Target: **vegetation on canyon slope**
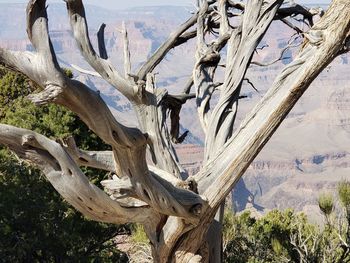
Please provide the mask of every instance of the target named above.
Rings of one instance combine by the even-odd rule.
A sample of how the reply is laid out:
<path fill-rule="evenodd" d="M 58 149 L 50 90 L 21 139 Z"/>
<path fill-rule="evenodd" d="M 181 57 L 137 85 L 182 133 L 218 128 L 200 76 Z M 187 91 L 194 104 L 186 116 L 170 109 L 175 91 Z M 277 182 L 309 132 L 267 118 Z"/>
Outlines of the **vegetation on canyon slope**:
<path fill-rule="evenodd" d="M 335 213 L 335 199 L 332 194 L 325 194 L 320 196 L 319 201 L 319 207 L 324 216 L 325 225 L 321 227 L 309 222 L 307 218 L 304 214 L 298 214 L 289 209 L 284 211 L 273 210 L 260 218 L 253 218 L 248 210 L 240 215 L 234 215 L 231 211 L 226 211 L 224 226 L 224 250 L 225 262 L 232 262 L 239 263 L 248 262 L 252 263 L 275 262 L 286 262 L 319 263 L 324 262 L 335 263 L 350 262 L 350 183 L 345 181 L 338 184 L 338 198 L 340 205 Z"/>

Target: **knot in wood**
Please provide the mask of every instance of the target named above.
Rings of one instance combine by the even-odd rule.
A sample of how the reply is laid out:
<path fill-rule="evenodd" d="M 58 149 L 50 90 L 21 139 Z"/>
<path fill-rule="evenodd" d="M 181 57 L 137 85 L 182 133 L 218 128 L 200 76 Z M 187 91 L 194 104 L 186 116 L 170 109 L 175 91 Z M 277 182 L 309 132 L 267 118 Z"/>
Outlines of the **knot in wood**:
<path fill-rule="evenodd" d="M 217 52 L 213 51 L 211 52 L 206 54 L 200 59 L 199 63 L 204 64 L 208 66 L 216 66 L 219 62 L 221 58 L 220 54 Z"/>
<path fill-rule="evenodd" d="M 182 182 L 181 187 L 185 189 L 193 192 L 198 194 L 198 185 L 196 181 L 192 178 L 190 178 L 184 182 Z"/>
<path fill-rule="evenodd" d="M 146 89 L 146 82 L 143 80 L 139 80 L 138 79 L 137 84 L 135 87 L 135 92 L 138 99 L 142 100 L 142 99 L 144 96 Z"/>
<path fill-rule="evenodd" d="M 36 94 L 32 94 L 26 97 L 35 104 L 39 106 L 48 104 L 48 103 L 56 100 L 57 98 L 63 91 L 61 87 L 57 85 L 53 84 L 48 84 L 42 92 Z"/>
<path fill-rule="evenodd" d="M 199 216 L 202 212 L 202 206 L 203 208 L 202 204 L 196 204 L 192 206 L 190 210 L 191 213 L 197 216 Z"/>
<path fill-rule="evenodd" d="M 323 30 L 310 30 L 310 31 L 305 33 L 305 36 L 311 45 L 318 46 L 323 43 L 324 39 L 324 35 Z"/>
<path fill-rule="evenodd" d="M 33 135 L 24 135 L 22 138 L 22 146 L 32 146 L 35 142 L 35 136 Z"/>

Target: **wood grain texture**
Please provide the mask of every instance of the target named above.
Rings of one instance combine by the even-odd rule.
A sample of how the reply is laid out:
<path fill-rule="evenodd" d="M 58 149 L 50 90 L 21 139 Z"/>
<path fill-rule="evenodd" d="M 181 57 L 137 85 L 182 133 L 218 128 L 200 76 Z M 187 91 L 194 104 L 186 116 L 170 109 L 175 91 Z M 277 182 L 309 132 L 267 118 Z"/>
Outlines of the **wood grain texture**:
<path fill-rule="evenodd" d="M 0 143 L 6 146 L 22 158 L 39 167 L 54 187 L 71 205 L 93 220 L 112 223 L 137 222 L 143 224 L 150 241 L 155 262 L 221 262 L 220 235 L 214 234 L 207 235 L 209 227 L 214 225 L 214 215 L 219 215 L 215 222 L 220 227 L 220 214 L 216 213 L 226 197 L 311 83 L 335 57 L 349 51 L 350 21 L 350 2 L 346 0 L 335 0 L 325 14 L 320 10 L 304 8 L 298 5 L 280 7 L 283 0 L 249 0 L 245 4 L 229 0 L 198 1 L 198 10 L 170 36 L 140 68 L 136 74 L 132 72 L 128 34 L 124 23 L 121 31 L 124 44 L 124 74 L 119 73 L 108 57 L 104 41 L 104 23 L 98 33 L 98 55 L 90 42 L 84 8 L 82 0 L 66 0 L 68 13 L 74 37 L 82 55 L 95 71 L 87 73 L 103 78 L 128 98 L 137 116 L 138 127 L 129 127 L 117 121 L 99 94 L 81 82 L 67 78 L 58 64 L 48 32 L 46 0 L 30 0 L 27 9 L 27 33 L 36 52 L 14 52 L 0 48 L 0 63 L 11 69 L 24 74 L 43 89 L 40 93 L 30 95 L 29 100 L 38 105 L 53 103 L 62 105 L 76 113 L 103 141 L 111 146 L 112 151 L 84 151 L 78 148 L 73 138 L 62 139 L 58 143 L 32 131 L 0 124 Z M 297 14 L 303 16 L 305 23 L 313 27 L 304 34 L 304 43 L 296 59 L 283 69 L 268 92 L 248 115 L 238 128 L 234 129 L 242 85 L 256 49 L 273 20 L 280 20 L 288 24 L 287 18 Z M 188 173 L 180 166 L 173 143 L 182 143 L 187 133 L 179 134 L 181 107 L 191 99 L 195 99 L 200 122 L 206 135 L 203 168 L 194 176 L 188 178 Z M 192 73 L 181 94 L 172 94 L 165 88 L 158 88 L 155 70 L 171 49 L 183 44 L 191 38 L 196 38 L 195 63 Z M 79 167 L 86 166 L 104 170 L 113 174 L 110 179 L 102 181 L 103 191 L 89 182 Z M 227 54 L 224 81 L 218 81 L 215 74 L 225 47 Z M 219 94 L 218 104 L 211 104 L 214 92 Z M 313 17 L 323 15 L 315 25 Z M 151 155 L 151 160 L 146 158 L 147 152 Z"/>

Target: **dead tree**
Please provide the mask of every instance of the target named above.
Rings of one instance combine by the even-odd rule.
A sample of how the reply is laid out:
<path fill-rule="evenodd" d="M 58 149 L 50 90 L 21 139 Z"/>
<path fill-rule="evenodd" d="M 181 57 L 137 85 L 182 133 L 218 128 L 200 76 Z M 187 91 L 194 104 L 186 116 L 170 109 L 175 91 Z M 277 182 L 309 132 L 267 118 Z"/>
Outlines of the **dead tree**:
<path fill-rule="evenodd" d="M 101 139 L 113 148 L 110 152 L 88 152 L 78 149 L 72 138 L 63 140 L 59 143 L 34 132 L 7 125 L 0 124 L 0 143 L 6 146 L 22 158 L 39 167 L 62 197 L 87 217 L 102 222 L 117 223 L 136 222 L 143 225 L 149 238 L 155 262 L 209 262 L 220 262 L 220 252 L 211 240 L 221 235 L 206 235 L 222 202 L 304 92 L 321 71 L 337 56 L 349 50 L 350 4 L 349 0 L 334 0 L 329 9 L 317 23 L 313 24 L 313 16 L 319 12 L 296 5 L 290 6 L 282 5 L 283 0 L 249 0 L 245 3 L 228 0 L 198 0 L 198 11 L 175 31 L 142 66 L 137 72 L 131 72 L 130 54 L 127 33 L 124 28 L 124 74 L 119 73 L 109 59 L 104 42 L 104 25 L 100 29 L 98 35 L 98 54 L 94 49 L 90 41 L 84 8 L 82 0 L 65 0 L 73 34 L 81 53 L 96 72 L 93 74 L 100 76 L 124 95 L 131 103 L 138 119 L 139 126 L 135 128 L 124 126 L 113 116 L 99 94 L 80 82 L 66 77 L 59 65 L 50 40 L 45 0 L 30 0 L 27 9 L 27 34 L 36 52 L 14 52 L 0 48 L 0 63 L 13 70 L 23 73 L 42 88 L 42 92 L 29 96 L 30 100 L 37 105 L 52 103 L 63 105 L 77 114 Z M 242 83 L 255 51 L 273 20 L 281 20 L 296 31 L 300 30 L 287 17 L 300 15 L 311 28 L 304 34 L 305 38 L 301 49 L 295 60 L 283 69 L 270 89 L 237 129 L 233 129 L 241 93 Z M 196 175 L 189 177 L 178 161 L 173 145 L 182 141 L 186 135 L 179 135 L 179 114 L 183 104 L 195 97 L 199 119 L 206 136 L 203 167 Z M 195 63 L 192 75 L 182 94 L 172 95 L 169 90 L 157 88 L 154 70 L 171 49 L 183 44 L 191 38 L 196 38 Z M 105 192 L 89 182 L 79 166 L 93 167 L 114 173 L 114 178 L 103 182 Z M 227 51 L 224 80 L 218 80 L 215 76 L 225 46 Z M 217 105 L 210 104 L 214 91 L 220 93 Z M 171 125 L 167 125 L 167 112 L 170 112 Z M 153 160 L 147 163 L 146 155 L 147 150 Z"/>

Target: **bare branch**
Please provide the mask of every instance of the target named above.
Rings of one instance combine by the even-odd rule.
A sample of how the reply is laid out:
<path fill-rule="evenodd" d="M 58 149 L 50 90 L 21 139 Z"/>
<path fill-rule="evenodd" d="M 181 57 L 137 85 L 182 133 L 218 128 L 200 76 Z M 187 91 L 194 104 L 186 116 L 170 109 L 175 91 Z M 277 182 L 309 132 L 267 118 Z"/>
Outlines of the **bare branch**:
<path fill-rule="evenodd" d="M 197 33 L 197 30 L 196 29 L 185 33 L 184 33 L 178 37 L 176 41 L 174 42 L 173 47 L 174 48 L 181 45 L 185 43 L 189 40 L 195 37 L 196 37 Z"/>
<path fill-rule="evenodd" d="M 109 195 L 112 200 L 116 200 L 119 203 L 124 207 L 148 207 L 149 205 L 145 202 L 139 200 L 137 195 L 134 190 L 131 181 L 127 178 L 124 177 L 120 178 L 118 176 L 114 175 L 113 176 L 111 180 L 105 180 L 101 181 L 101 184 L 104 188 L 105 192 Z"/>
<path fill-rule="evenodd" d="M 135 111 L 137 115 L 141 130 L 149 135 L 149 149 L 155 166 L 172 174 L 178 178 L 187 178 L 187 174 L 180 165 L 175 151 L 172 145 L 171 140 L 166 121 L 167 110 L 165 100 L 168 91 L 156 88 L 155 78 L 153 74 L 148 74 L 144 93 L 142 99 L 142 103 L 135 105 Z"/>
<path fill-rule="evenodd" d="M 228 4 L 228 0 L 219 0 L 218 9 L 219 9 L 220 19 L 220 35 L 225 35 L 230 29 L 229 21 L 228 18 L 227 14 Z"/>
<path fill-rule="evenodd" d="M 89 37 L 84 7 L 81 0 L 65 0 L 67 4 L 67 8 L 69 16 L 74 37 L 82 54 L 88 63 L 108 82 L 113 86 L 117 88 L 121 93 L 131 100 L 133 100 L 136 92 L 132 84 L 121 76 L 109 60 L 106 59 L 97 55 L 92 46 Z M 100 37 L 100 44 L 101 50 L 104 57 L 106 55 L 103 50 L 102 41 Z M 101 30 L 100 36 L 104 30 Z"/>
<path fill-rule="evenodd" d="M 87 151 L 79 149 L 76 144 L 74 139 L 72 136 L 59 140 L 60 143 L 65 150 L 74 160 L 78 165 L 100 169 L 111 172 L 116 173 L 118 169 L 116 169 L 116 165 L 114 160 L 113 151 Z M 167 172 L 156 167 L 151 165 L 148 165 L 150 171 L 152 176 L 158 178 L 162 178 L 162 180 L 166 180 L 174 186 L 183 186 L 183 188 L 191 190 L 191 187 L 185 187 L 185 182 L 176 178 Z M 125 180 L 125 176 L 121 179 Z M 129 182 L 128 185 L 132 185 Z"/>
<path fill-rule="evenodd" d="M 245 97 L 240 94 L 243 82 L 248 81 L 246 71 L 259 44 L 271 22 L 278 19 L 300 31 L 287 17 L 294 19 L 302 16 L 305 24 L 312 25 L 314 16 L 322 13 L 299 6 L 281 7 L 282 0 L 251 0 L 244 3 L 231 0 L 201 0 L 198 12 L 176 30 L 138 71 L 136 75 L 132 74 L 129 41 L 124 22 L 122 33 L 124 44 L 124 74 L 119 74 L 108 58 L 104 38 L 104 23 L 97 34 L 99 55 L 91 44 L 82 0 L 66 0 L 73 33 L 81 53 L 96 72 L 77 69 L 82 72 L 103 78 L 118 89 L 131 101 L 136 113 L 140 128 L 127 127 L 116 120 L 99 94 L 80 82 L 66 77 L 58 64 L 48 33 L 45 0 L 31 0 L 27 10 L 27 32 L 36 52 L 13 52 L 0 49 L 0 63 L 25 74 L 44 89 L 41 93 L 28 96 L 32 101 L 39 105 L 52 102 L 66 107 L 75 112 L 100 138 L 111 146 L 113 150 L 100 152 L 79 150 L 72 138 L 65 139 L 61 145 L 38 134 L 6 125 L 0 125 L 0 143 L 5 144 L 23 158 L 39 165 L 51 182 L 66 199 L 90 218 L 106 222 L 122 222 L 134 220 L 143 224 L 150 239 L 156 261 L 168 262 L 170 258 L 177 262 L 196 262 L 208 260 L 208 248 L 203 242 L 217 210 L 226 196 L 311 82 L 336 55 L 347 52 L 349 47 L 350 7 L 348 0 L 335 0 L 330 10 L 305 36 L 303 48 L 296 60 L 284 69 L 275 82 L 272 88 L 243 122 L 238 131 L 233 129 L 238 107 L 238 101 Z M 195 97 L 201 124 L 206 134 L 206 142 L 204 166 L 198 175 L 186 180 L 187 174 L 179 163 L 173 144 L 182 142 L 188 133 L 180 134 L 180 112 L 184 103 Z M 192 76 L 185 85 L 183 93 L 172 95 L 165 89 L 157 88 L 155 76 L 152 72 L 172 48 L 182 44 L 197 36 L 195 64 Z M 101 182 L 109 196 L 88 182 L 78 166 L 93 167 L 109 171 L 110 178 Z M 224 81 L 214 77 L 221 58 L 221 50 L 228 45 Z M 220 95 L 217 105 L 211 110 L 210 102 L 215 91 Z M 293 44 L 289 43 L 277 60 L 283 59 L 284 52 Z M 302 248 L 313 236 L 299 242 Z M 146 155 L 148 149 L 153 163 Z M 193 85 L 196 93 L 190 93 Z"/>
<path fill-rule="evenodd" d="M 237 2 L 230 0 L 228 0 L 228 3 L 231 8 L 235 8 L 239 10 L 244 11 L 245 7 L 245 4 L 241 2 Z"/>
<path fill-rule="evenodd" d="M 44 87 L 44 91 L 38 94 L 31 95 L 30 98 L 38 104 L 43 104 L 49 102 L 53 102 L 64 106 L 77 113 L 82 120 L 103 140 L 112 146 L 117 174 L 123 177 L 129 177 L 138 198 L 151 206 L 158 212 L 186 218 L 193 222 L 197 221 L 201 208 L 206 204 L 198 195 L 186 190 L 167 184 L 160 180 L 153 178 L 150 174 L 146 160 L 146 151 L 147 135 L 142 133 L 139 129 L 127 127 L 116 121 L 114 117 L 98 93 L 90 89 L 79 81 L 72 80 L 64 76 L 55 60 L 45 59 L 42 53 L 34 54 L 35 64 L 16 64 L 23 58 L 19 58 L 22 54 L 13 53 L 1 50 L 0 54 L 2 62 L 21 70 L 40 85 Z M 80 0 L 72 3 L 73 6 L 71 12 L 75 8 L 83 12 L 82 6 Z M 85 25 L 82 17 L 77 15 L 77 20 L 76 24 Z M 42 7 L 36 1 L 29 3 L 34 5 L 34 9 Z M 171 172 L 175 174 L 178 163 L 174 161 L 174 165 Z M 40 17 L 38 22 L 47 21 L 46 17 Z M 54 93 L 50 92 L 52 88 L 59 91 Z M 169 167 L 169 163 L 164 163 L 164 167 Z M 46 49 L 42 48 L 42 52 L 48 52 Z M 52 68 L 51 72 L 45 67 Z M 169 148 L 163 144 L 162 148 Z M 166 151 L 158 151 L 161 154 Z M 83 42 L 87 45 L 90 42 Z M 47 42 L 51 41 L 48 37 Z M 33 25 L 37 25 L 36 21 Z"/>
<path fill-rule="evenodd" d="M 285 52 L 291 48 L 293 48 L 297 47 L 301 45 L 301 43 L 299 44 L 289 44 L 284 48 L 281 51 L 279 57 L 269 62 L 263 63 L 264 62 L 252 61 L 251 64 L 253 65 L 260 66 L 264 67 L 272 65 L 278 62 L 279 61 L 286 59 L 290 59 L 290 57 L 284 57 Z"/>
<path fill-rule="evenodd" d="M 198 14 L 195 14 L 183 24 L 174 32 L 170 35 L 168 39 L 162 44 L 148 60 L 139 70 L 137 74 L 139 78 L 139 79 L 144 80 L 146 79 L 147 74 L 152 72 L 155 67 L 159 64 L 169 51 L 173 48 L 175 44 L 179 45 L 178 39 L 182 34 L 196 23 Z"/>
<path fill-rule="evenodd" d="M 349 33 L 345 41 L 344 40 L 344 45 L 342 50 L 340 51 L 339 55 L 344 54 L 350 52 L 350 31 Z"/>
<path fill-rule="evenodd" d="M 125 78 L 129 79 L 127 78 L 131 77 L 128 75 L 131 74 L 131 59 L 129 43 L 128 34 L 126 27 L 125 22 L 123 22 L 122 27 L 122 31 L 124 46 L 124 66 Z"/>
<path fill-rule="evenodd" d="M 292 23 L 290 22 L 286 19 L 281 19 L 281 21 L 289 27 L 293 29 L 294 30 L 299 34 L 303 33 L 304 31 L 300 29 L 300 28 L 296 26 Z"/>
<path fill-rule="evenodd" d="M 115 163 L 113 157 L 113 151 L 85 151 L 78 148 L 73 137 L 70 136 L 61 140 L 60 139 L 60 143 L 67 153 L 73 158 L 75 162 L 81 166 L 91 167 L 112 172 L 115 172 Z"/>
<path fill-rule="evenodd" d="M 54 54 L 53 49 L 48 33 L 48 29 L 46 5 L 46 0 L 30 0 L 28 4 L 26 12 L 27 12 L 27 33 L 30 40 L 34 48 L 40 53 L 45 53 L 48 57 L 46 58 L 54 60 L 54 64 L 57 64 L 56 58 Z"/>
<path fill-rule="evenodd" d="M 216 200 L 209 203 L 218 207 L 223 199 L 219 200 L 218 195 L 226 196 L 220 194 L 227 187 L 227 194 L 242 175 L 256 155 L 265 144 L 294 105 L 310 84 L 317 76 L 334 58 L 342 47 L 345 39 L 350 29 L 350 3 L 345 0 L 336 0 L 324 17 L 310 30 L 309 34 L 313 36 L 306 43 L 296 59 L 283 70 L 274 82 L 273 86 L 259 103 L 246 118 L 242 123 L 240 127 L 226 144 L 223 150 L 219 154 L 201 173 L 196 176 L 199 180 L 199 191 L 206 189 L 204 195 L 210 200 Z M 208 171 L 210 176 L 206 177 Z M 216 166 L 215 163 L 220 165 Z"/>
<path fill-rule="evenodd" d="M 296 59 L 281 72 L 271 89 L 246 118 L 240 127 L 222 149 L 215 159 L 205 165 L 200 173 L 195 176 L 198 183 L 199 191 L 207 197 L 211 208 L 203 212 L 201 222 L 178 243 L 176 257 L 182 260 L 189 258 L 198 252 L 201 244 L 193 240 L 203 240 L 207 232 L 208 226 L 215 214 L 216 210 L 253 160 L 303 93 L 317 76 L 335 57 L 343 46 L 344 41 L 350 29 L 350 2 L 346 0 L 334 0 L 332 5 L 321 20 L 311 29 L 320 33 L 322 41 L 306 42 L 304 48 Z"/>
<path fill-rule="evenodd" d="M 246 78 L 242 79 L 247 82 L 257 93 L 261 93 L 259 91 L 255 86 L 250 80 L 251 79 Z"/>
<path fill-rule="evenodd" d="M 183 93 L 185 94 L 189 94 L 191 91 L 191 89 L 194 83 L 193 81 L 193 77 L 192 75 L 186 83 L 184 88 L 183 89 Z"/>
<path fill-rule="evenodd" d="M 196 62 L 193 73 L 194 84 L 196 91 L 196 102 L 199 119 L 204 132 L 207 132 L 209 122 L 210 100 L 212 95 L 215 90 L 214 77 L 218 64 L 221 58 L 219 53 L 226 44 L 231 34 L 231 30 L 228 25 L 227 16 L 223 14 L 220 18 L 223 22 L 219 37 L 208 45 L 205 40 L 206 27 L 205 23 L 209 6 L 205 1 L 199 12 L 197 27 L 197 37 L 196 58 Z M 221 1 L 221 9 L 226 9 L 226 1 Z M 221 10 L 222 14 L 225 11 Z"/>
<path fill-rule="evenodd" d="M 60 141 L 66 151 L 78 165 L 101 169 L 115 173 L 123 168 L 116 168 L 112 151 L 101 151 L 97 152 L 93 151 L 85 151 L 81 150 L 77 147 L 73 138 L 70 137 Z M 118 177 L 114 175 L 112 180 L 105 180 L 101 182 L 107 192 L 113 200 L 117 200 L 121 203 L 123 207 L 133 207 L 148 206 L 148 203 L 140 201 L 137 192 L 134 188 L 134 183 L 132 178 L 118 174 Z M 149 178 L 160 191 L 162 186 L 167 190 L 165 191 L 172 193 L 178 202 L 189 202 L 193 197 L 197 198 L 195 194 L 186 190 L 192 190 L 190 186 L 174 177 L 170 174 L 153 166 L 149 166 L 150 171 Z"/>
<path fill-rule="evenodd" d="M 307 20 L 308 23 L 312 28 L 313 24 L 313 17 L 316 15 L 323 15 L 323 10 L 321 9 L 308 9 L 305 7 L 298 4 L 294 4 L 294 5 L 288 7 L 284 7 L 279 9 L 277 14 L 276 19 L 283 19 L 287 17 L 294 17 L 298 15 L 304 16 L 303 17 L 303 19 Z"/>
<path fill-rule="evenodd" d="M 0 143 L 8 147 L 22 158 L 31 162 L 39 166 L 42 170 L 50 182 L 55 188 L 66 200 L 87 217 L 94 220 L 111 223 L 140 222 L 147 222 L 148 217 L 153 214 L 149 208 L 130 208 L 126 209 L 122 207 L 116 202 L 112 200 L 98 188 L 89 182 L 85 176 L 61 146 L 57 143 L 43 136 L 31 131 L 14 127 L 8 125 L 0 124 Z"/>
<path fill-rule="evenodd" d="M 170 130 L 171 140 L 175 143 L 182 143 L 186 137 L 188 133 L 188 131 L 187 131 L 180 136 L 179 131 L 180 133 L 180 112 L 183 104 L 184 104 L 188 101 L 186 100 L 192 99 L 196 97 L 195 94 L 182 94 L 178 95 L 169 95 L 165 96 L 163 100 L 163 104 L 165 108 L 165 111 L 169 110 L 170 112 L 171 127 Z"/>
<path fill-rule="evenodd" d="M 34 42 L 33 45 L 40 48 L 37 53 L 23 52 L 14 52 L 0 49 L 0 62 L 11 68 L 24 74 L 34 81 L 43 88 L 43 92 L 36 94 L 32 94 L 29 98 L 37 104 L 41 105 L 50 102 L 62 105 L 77 113 L 82 120 L 103 140 L 110 145 L 126 147 L 130 147 L 136 145 L 146 145 L 146 137 L 137 129 L 125 127 L 117 122 L 98 92 L 93 91 L 79 81 L 69 79 L 62 71 L 57 62 L 48 33 L 47 22 L 47 16 L 44 1 L 33 1 L 28 2 L 28 34 Z"/>
<path fill-rule="evenodd" d="M 210 117 L 209 124 L 212 128 L 207 132 L 207 136 L 205 152 L 205 162 L 215 155 L 218 151 L 225 143 L 232 134 L 233 130 L 233 125 L 236 117 L 242 84 L 247 69 L 251 61 L 253 54 L 273 19 L 278 9 L 283 1 L 279 0 L 275 0 L 271 1 L 265 6 L 261 0 L 248 1 L 241 24 L 233 32 L 228 44 L 227 61 L 224 84 L 221 89 L 220 98 Z"/>
<path fill-rule="evenodd" d="M 91 71 L 83 69 L 80 67 L 74 64 L 70 64 L 71 67 L 81 73 L 96 77 L 102 78 L 102 76 L 98 73 L 95 71 Z"/>

